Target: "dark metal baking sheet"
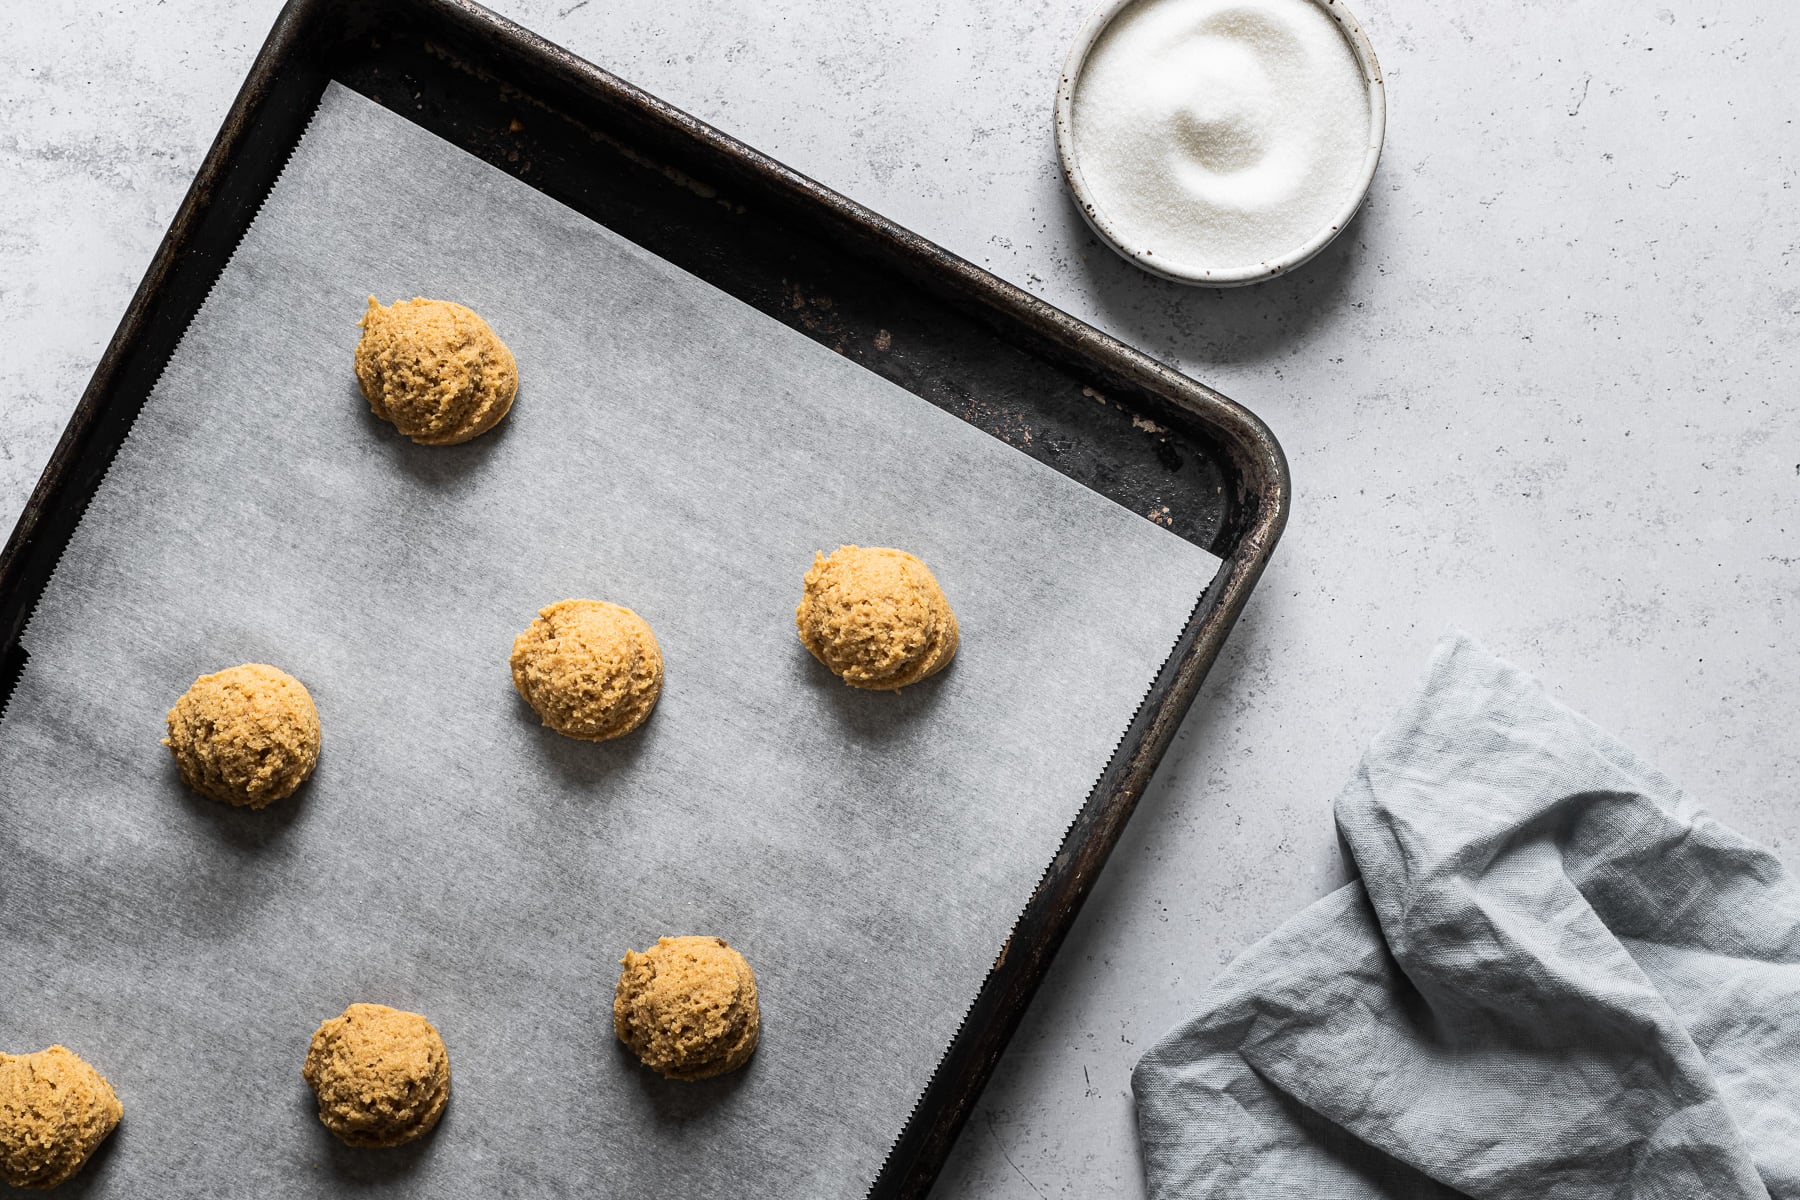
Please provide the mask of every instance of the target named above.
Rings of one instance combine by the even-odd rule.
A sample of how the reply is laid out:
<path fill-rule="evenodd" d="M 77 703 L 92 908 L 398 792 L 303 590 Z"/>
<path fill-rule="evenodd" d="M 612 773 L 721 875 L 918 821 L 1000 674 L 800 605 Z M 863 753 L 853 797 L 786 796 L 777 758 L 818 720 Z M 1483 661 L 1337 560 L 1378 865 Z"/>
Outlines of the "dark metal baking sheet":
<path fill-rule="evenodd" d="M 277 23 L 0 560 L 0 689 L 8 690 L 23 661 L 18 637 L 56 560 L 149 389 L 280 169 L 328 79 L 336 78 L 826 345 L 1227 560 L 1036 893 L 890 1157 L 874 1195 L 923 1195 L 1272 551 L 1287 513 L 1286 465 L 1268 430 L 1238 406 L 474 5 L 443 0 L 293 0 Z"/>

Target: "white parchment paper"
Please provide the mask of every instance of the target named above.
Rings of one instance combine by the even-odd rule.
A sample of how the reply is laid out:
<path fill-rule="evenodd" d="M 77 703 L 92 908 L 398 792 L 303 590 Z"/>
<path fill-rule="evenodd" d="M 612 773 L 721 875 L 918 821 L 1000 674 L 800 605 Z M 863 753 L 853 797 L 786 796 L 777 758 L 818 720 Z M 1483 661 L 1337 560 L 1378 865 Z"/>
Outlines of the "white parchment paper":
<path fill-rule="evenodd" d="M 869 1183 L 1218 561 L 336 84 L 170 365 L 74 539 L 26 637 L 31 660 L 0 727 L 0 1049 L 67 1043 L 109 1075 L 126 1107 L 121 1131 L 69 1194 L 110 1197 L 541 1196 L 776 1197 L 856 1195 Z M 523 384 L 512 416 L 494 432 L 460 448 L 417 448 L 367 413 L 349 366 L 368 293 L 458 299 L 482 313 L 516 352 Z M 898 696 L 849 690 L 804 654 L 791 617 L 811 554 L 846 542 L 907 547 L 933 567 L 961 618 L 962 650 L 949 671 Z M 687 931 L 721 934 L 748 954 L 761 982 L 764 1042 L 747 1070 L 707 1084 L 669 1084 L 641 1069 L 612 1038 L 609 1005 L 622 951 Z M 274 662 L 307 683 L 321 711 L 325 747 L 315 778 L 292 799 L 255 814 L 185 793 L 159 740 L 165 710 L 195 675 L 245 661 Z M 652 622 L 668 663 L 663 700 L 645 728 L 613 744 L 579 744 L 542 729 L 511 689 L 505 656 L 538 607 L 570 595 L 616 600 Z M 358 999 L 418 1010 L 438 1024 L 452 1053 L 453 1100 L 434 1135 L 399 1151 L 347 1150 L 320 1127 L 299 1069 L 313 1028 Z"/>

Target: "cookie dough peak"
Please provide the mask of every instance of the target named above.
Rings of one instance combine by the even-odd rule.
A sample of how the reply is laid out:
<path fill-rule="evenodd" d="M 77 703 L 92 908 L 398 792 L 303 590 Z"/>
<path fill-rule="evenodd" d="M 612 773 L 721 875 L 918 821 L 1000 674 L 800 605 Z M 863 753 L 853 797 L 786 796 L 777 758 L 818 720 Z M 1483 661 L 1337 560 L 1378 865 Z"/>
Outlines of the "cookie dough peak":
<path fill-rule="evenodd" d="M 874 690 L 894 690 L 914 684 L 942 670 L 956 654 L 961 636 L 957 619 L 934 575 L 917 557 L 898 549 L 844 545 L 829 555 L 816 554 L 812 568 L 805 574 L 802 600 L 795 612 L 800 641 L 813 656 L 851 686 Z"/>
<path fill-rule="evenodd" d="M 347 1145 L 363 1147 L 389 1147 L 409 1142 L 429 1132 L 440 1120 L 450 1093 L 451 1076 L 447 1049 L 436 1028 L 424 1016 L 378 1004 L 354 1003 L 339 1016 L 323 1022 L 312 1037 L 302 1074 L 316 1095 L 320 1122 Z"/>
<path fill-rule="evenodd" d="M 760 1038 L 760 1011 L 755 976 L 744 956 L 721 938 L 706 936 L 660 937 L 656 945 L 643 952 L 627 951 L 615 993 L 614 1018 L 616 1036 L 646 1065 L 671 1080 L 700 1080 L 742 1068 L 754 1052 Z"/>
<path fill-rule="evenodd" d="M 122 1119 L 122 1105 L 107 1080 L 79 1056 L 59 1044 L 41 1051 L 20 1055 L 0 1054 L 0 1178 L 15 1188 L 51 1189 L 74 1177 Z"/>
<path fill-rule="evenodd" d="M 298 679 L 275 667 L 260 663 L 249 663 L 199 677 L 167 712 L 165 745 L 170 749 L 183 782 L 200 795 L 236 806 L 258 809 L 292 794 L 315 770 L 321 747 L 321 726 L 311 695 Z"/>
<path fill-rule="evenodd" d="M 631 609 L 601 601 L 570 598 L 544 608 L 514 642 L 509 661 L 515 689 L 547 726 L 571 738 L 598 741 L 621 737 L 646 721 L 661 694 L 664 666 L 658 642 L 648 623 Z"/>
<path fill-rule="evenodd" d="M 458 303 L 417 297 L 384 307 L 372 295 L 359 322 L 362 332 L 354 354 L 354 368 L 363 395 L 375 414 L 418 444 L 449 445 L 467 441 L 494 427 L 509 411 L 517 394 L 518 376 L 515 357 L 489 325 L 474 311 Z"/>

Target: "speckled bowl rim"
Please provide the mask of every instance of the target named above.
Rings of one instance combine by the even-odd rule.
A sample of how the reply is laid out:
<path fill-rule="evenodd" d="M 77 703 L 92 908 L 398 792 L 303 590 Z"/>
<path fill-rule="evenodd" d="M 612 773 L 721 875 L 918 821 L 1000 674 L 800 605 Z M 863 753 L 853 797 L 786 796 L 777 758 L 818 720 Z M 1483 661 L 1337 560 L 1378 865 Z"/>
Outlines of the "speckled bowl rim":
<path fill-rule="evenodd" d="M 1072 124 L 1073 97 L 1088 56 L 1101 34 L 1128 7 L 1158 0 L 1104 0 L 1087 19 L 1065 59 L 1055 104 L 1055 135 L 1061 173 L 1085 221 L 1107 246 L 1145 271 L 1162 278 L 1186 284 L 1219 288 L 1254 284 L 1283 274 L 1311 260 L 1347 226 L 1368 194 L 1384 143 L 1386 118 L 1385 87 L 1380 65 L 1366 33 L 1340 0 L 1308 0 L 1332 18 L 1350 46 L 1366 80 L 1370 114 L 1368 145 L 1355 189 L 1325 227 L 1288 254 L 1255 265 L 1191 271 L 1169 267 L 1156 260 L 1151 250 L 1133 247 L 1115 231 L 1090 194 L 1077 161 Z"/>

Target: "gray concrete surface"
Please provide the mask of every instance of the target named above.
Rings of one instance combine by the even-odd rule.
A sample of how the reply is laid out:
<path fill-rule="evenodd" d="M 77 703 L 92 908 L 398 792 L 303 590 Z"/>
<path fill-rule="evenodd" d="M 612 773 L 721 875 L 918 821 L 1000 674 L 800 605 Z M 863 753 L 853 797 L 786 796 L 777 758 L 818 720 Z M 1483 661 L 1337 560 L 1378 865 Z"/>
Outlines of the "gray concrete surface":
<path fill-rule="evenodd" d="M 1093 241 L 1063 196 L 1054 170 L 1048 108 L 1064 47 L 1081 21 L 1084 0 L 498 0 L 501 11 L 1228 393 L 1265 417 L 1288 450 L 1295 482 L 1294 517 L 1272 567 L 962 1140 L 935 1195 L 1031 1199 L 1141 1193 L 1127 1075 L 1140 1049 L 1192 1008 L 1222 963 L 1343 877 L 1328 804 L 1364 743 L 1414 680 L 1438 631 L 1463 625 L 1644 751 L 1728 819 L 1792 857 L 1796 834 L 1796 594 L 1800 579 L 1800 205 L 1797 201 L 1800 9 L 1745 0 L 1581 1 L 1467 7 L 1412 0 L 1356 0 L 1390 82 L 1388 148 L 1364 214 L 1327 254 L 1291 278 L 1234 294 L 1190 291 L 1140 275 Z M 0 526 L 10 527 L 279 6 L 276 0 L 165 0 L 133 4 L 14 0 L 0 8 Z"/>

